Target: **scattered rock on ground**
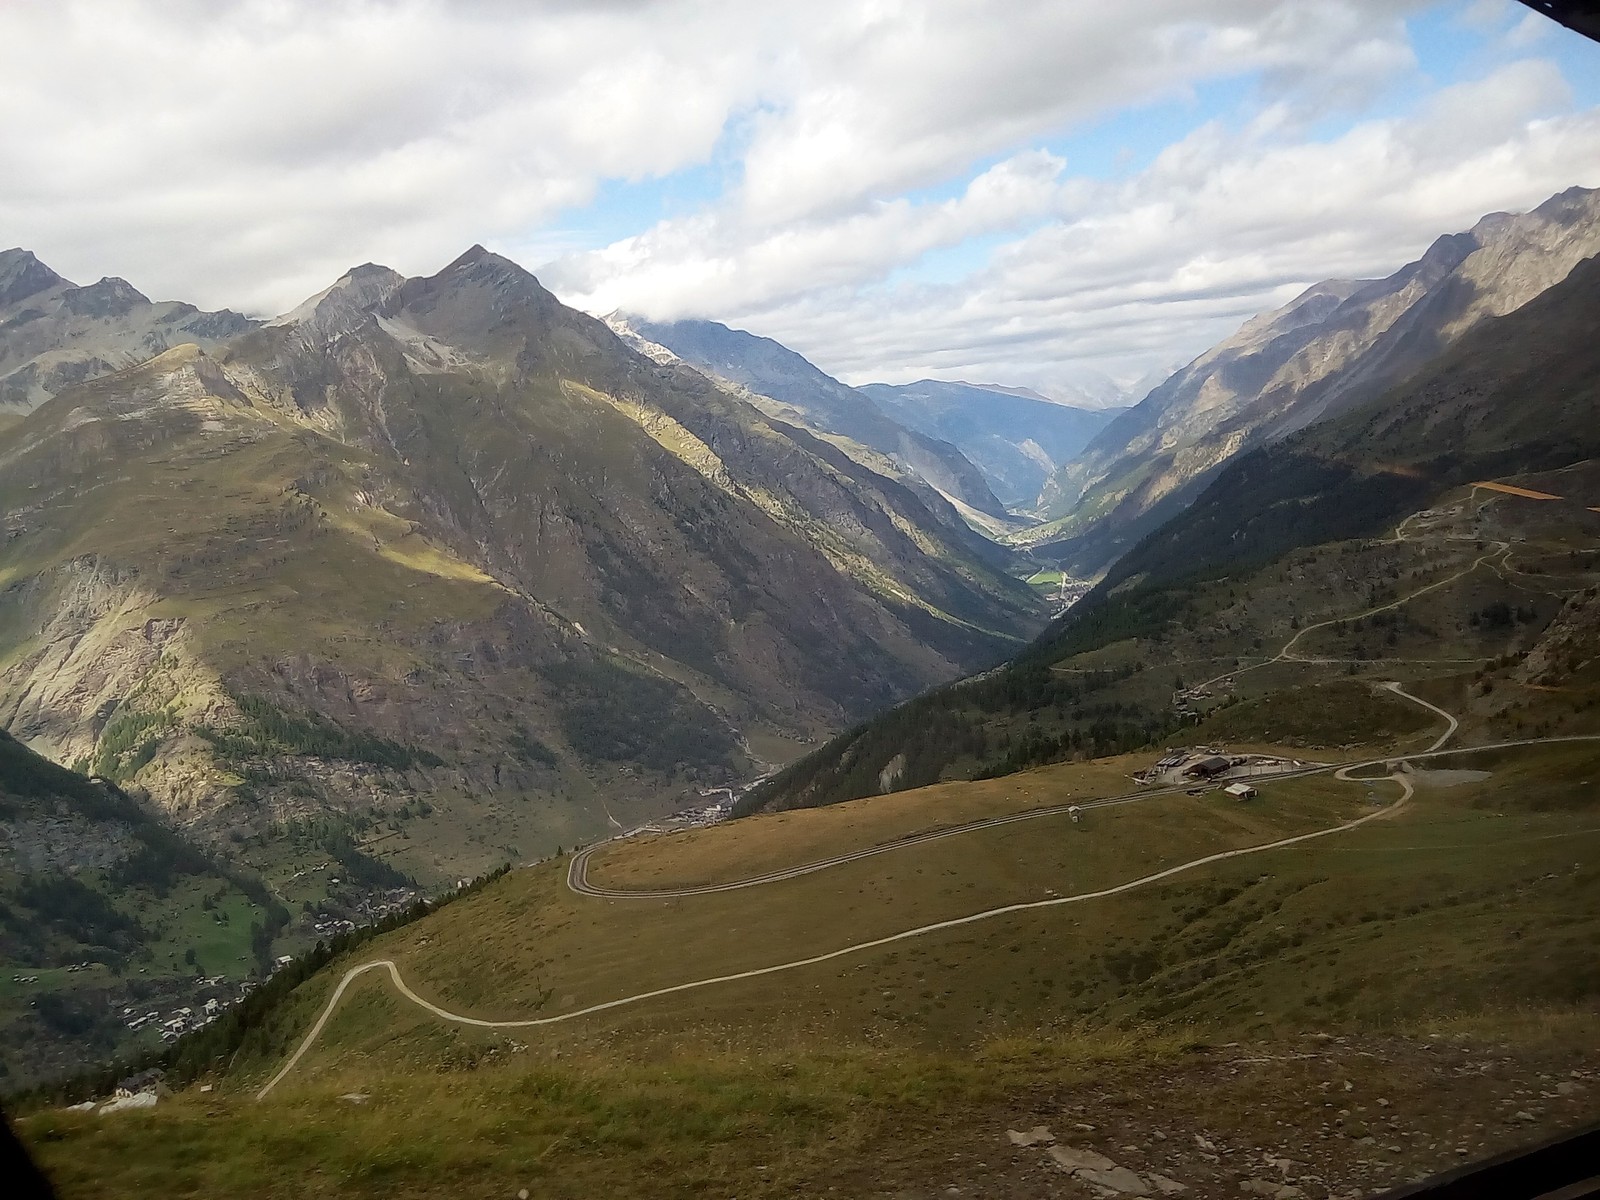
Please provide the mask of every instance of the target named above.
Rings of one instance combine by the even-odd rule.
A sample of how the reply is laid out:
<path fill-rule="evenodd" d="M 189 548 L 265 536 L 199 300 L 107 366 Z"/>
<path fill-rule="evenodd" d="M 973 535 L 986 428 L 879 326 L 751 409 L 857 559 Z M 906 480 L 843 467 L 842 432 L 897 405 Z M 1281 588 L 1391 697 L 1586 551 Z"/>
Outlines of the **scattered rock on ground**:
<path fill-rule="evenodd" d="M 1022 1147 L 1029 1147 L 1054 1142 L 1055 1138 L 1051 1131 L 1046 1126 L 1040 1125 L 1027 1132 L 1022 1132 L 1015 1130 L 1007 1130 L 1007 1136 L 1013 1146 Z"/>
<path fill-rule="evenodd" d="M 1300 1188 L 1265 1179 L 1253 1178 L 1241 1182 L 1239 1186 L 1241 1191 L 1252 1194 L 1269 1197 L 1273 1200 L 1301 1200 L 1306 1194 Z"/>
<path fill-rule="evenodd" d="M 1087 1168 L 1079 1168 L 1073 1172 L 1074 1177 L 1094 1185 L 1108 1189 L 1114 1192 L 1139 1196 L 1146 1196 L 1150 1194 L 1150 1189 L 1144 1180 L 1134 1172 L 1123 1166 L 1114 1165 L 1108 1170 L 1098 1170 Z"/>
<path fill-rule="evenodd" d="M 1109 1170 L 1117 1166 L 1112 1160 L 1090 1149 L 1070 1146 L 1055 1145 L 1048 1148 L 1047 1155 L 1053 1163 L 1065 1171 L 1072 1173 L 1083 1169 L 1102 1171 Z"/>

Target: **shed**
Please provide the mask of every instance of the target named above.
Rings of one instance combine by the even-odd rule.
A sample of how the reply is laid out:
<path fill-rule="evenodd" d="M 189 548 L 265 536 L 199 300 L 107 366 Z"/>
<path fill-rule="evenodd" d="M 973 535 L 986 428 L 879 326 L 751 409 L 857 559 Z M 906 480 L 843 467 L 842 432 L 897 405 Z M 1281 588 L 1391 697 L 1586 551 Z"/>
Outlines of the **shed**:
<path fill-rule="evenodd" d="M 1229 769 L 1231 764 L 1227 758 L 1220 755 L 1210 755 L 1189 764 L 1184 770 L 1183 774 L 1192 777 L 1210 777 L 1221 773 Z"/>
<path fill-rule="evenodd" d="M 1242 783 L 1235 783 L 1228 786 L 1224 789 L 1226 794 L 1240 801 L 1248 801 L 1256 798 L 1258 793 L 1256 788 Z"/>

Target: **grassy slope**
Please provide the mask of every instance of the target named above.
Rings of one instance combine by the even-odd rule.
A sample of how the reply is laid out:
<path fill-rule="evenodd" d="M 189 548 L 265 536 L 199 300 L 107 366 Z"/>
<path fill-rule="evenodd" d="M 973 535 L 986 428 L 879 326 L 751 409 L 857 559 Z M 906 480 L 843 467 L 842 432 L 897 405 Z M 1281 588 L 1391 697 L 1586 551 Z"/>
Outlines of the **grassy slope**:
<path fill-rule="evenodd" d="M 1003 771 L 1092 751 L 1096 729 L 1124 730 L 1131 745 L 1265 740 L 1323 749 L 1369 744 L 1415 728 L 1420 715 L 1371 690 L 1371 683 L 1395 678 L 1438 689 L 1474 728 L 1520 727 L 1506 705 L 1528 705 L 1527 728 L 1546 721 L 1550 729 L 1589 729 L 1595 689 L 1586 679 L 1561 696 L 1530 692 L 1515 679 L 1520 659 L 1537 643 L 1565 600 L 1600 581 L 1591 540 L 1600 518 L 1574 503 L 1548 504 L 1462 490 L 1446 494 L 1437 513 L 1411 527 L 1406 541 L 1374 536 L 1306 545 L 1230 576 L 1149 582 L 1135 578 L 1076 609 L 1010 667 L 974 681 L 930 693 L 845 735 L 787 770 L 754 799 L 779 807 L 825 803 L 881 791 L 883 770 L 899 754 L 913 766 L 903 785 Z M 1552 476 L 1544 486 L 1575 496 L 1590 494 L 1592 470 Z M 1209 694 L 1178 714 L 1173 693 L 1209 681 Z M 1497 604 L 1519 614 L 1506 625 L 1479 620 Z M 1480 695 L 1483 675 L 1503 682 L 1495 704 Z M 1495 548 L 1500 541 L 1514 543 L 1509 559 Z M 1293 661 L 1271 662 L 1287 646 Z"/>
<path fill-rule="evenodd" d="M 1462 758 L 1491 775 L 1475 783 L 1422 788 L 1403 815 L 1302 847 L 1231 861 L 1125 896 L 1015 916 L 795 972 L 731 984 L 542 1030 L 470 1031 L 441 1025 L 369 976 L 354 989 L 299 1072 L 260 1108 L 246 1093 L 311 1021 L 343 963 L 314 978 L 211 1096 L 190 1095 L 131 1120 L 31 1117 L 22 1129 L 73 1195 L 213 1192 L 408 1196 L 504 1181 L 552 1195 L 785 1194 L 901 1178 L 921 1186 L 977 1166 L 1021 1184 L 1027 1166 L 992 1148 L 1020 1113 L 1073 1111 L 1100 1094 L 1091 1142 L 1125 1162 L 1126 1126 L 1164 1122 L 1187 1147 L 1191 1128 L 1224 1142 L 1269 1146 L 1291 1124 L 1296 1157 L 1319 1153 L 1304 1107 L 1331 1080 L 1352 1079 L 1358 1094 L 1320 1148 L 1336 1171 L 1368 1170 L 1368 1185 L 1453 1162 L 1458 1138 L 1485 1148 L 1529 1136 L 1498 1101 L 1537 1108 L 1536 1120 L 1574 1120 L 1572 1104 L 1525 1098 L 1533 1073 L 1582 1066 L 1600 984 L 1588 949 L 1600 933 L 1600 870 L 1579 867 L 1600 845 L 1600 809 L 1575 780 L 1600 771 L 1600 750 L 1570 748 Z M 362 959 L 392 955 L 421 993 L 486 1016 L 528 1015 L 688 976 L 795 954 L 965 907 L 1127 876 L 1157 862 L 1324 820 L 1364 803 L 1365 786 L 1322 779 L 1271 786 L 1256 807 L 1182 796 L 1092 814 L 1075 830 L 1059 818 L 880 856 L 867 874 L 848 867 L 753 891 L 667 903 L 578 901 L 559 885 L 561 863 L 523 872 L 363 950 Z M 809 848 L 842 849 L 1087 784 L 1065 766 L 1023 776 L 1035 795 L 974 800 L 962 787 L 762 819 Z M 617 877 L 661 871 L 664 846 L 682 850 L 685 878 L 715 871 L 719 836 L 756 837 L 737 826 L 612 851 Z M 1242 1039 L 1272 1065 L 1218 1070 L 1204 1042 Z M 1390 1115 L 1432 1132 L 1390 1152 L 1350 1153 L 1359 1136 L 1394 1137 Z M 1486 1055 L 1501 1064 L 1479 1086 L 1451 1072 Z M 958 1169 L 926 1139 L 933 1130 L 976 1161 Z M 1439 1028 L 1468 1032 L 1458 1050 L 1412 1039 Z M 1288 1039 L 1312 1029 L 1344 1040 L 1305 1047 Z M 349 1090 L 374 1097 L 359 1109 L 334 1099 Z M 904 1158 L 885 1151 L 885 1140 L 924 1148 Z M 1396 1098 L 1395 1114 L 1369 1107 L 1375 1094 Z M 1192 1183 L 1211 1166 L 1179 1162 Z"/>

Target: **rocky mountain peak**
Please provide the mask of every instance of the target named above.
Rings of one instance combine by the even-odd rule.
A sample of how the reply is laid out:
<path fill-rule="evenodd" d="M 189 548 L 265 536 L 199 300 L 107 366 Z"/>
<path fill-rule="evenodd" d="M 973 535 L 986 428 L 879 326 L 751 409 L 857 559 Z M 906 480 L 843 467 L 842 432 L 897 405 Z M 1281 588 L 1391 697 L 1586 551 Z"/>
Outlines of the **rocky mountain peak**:
<path fill-rule="evenodd" d="M 313 296 L 289 312 L 268 323 L 273 326 L 293 327 L 305 337 L 332 339 L 358 328 L 399 291 L 405 280 L 399 272 L 380 264 L 366 263 L 349 270 L 327 289 Z"/>
<path fill-rule="evenodd" d="M 62 294 L 62 308 L 75 315 L 101 318 L 119 316 L 151 302 L 146 297 L 125 280 L 117 277 L 105 277 L 94 284 L 68 290 Z"/>
<path fill-rule="evenodd" d="M 1555 194 L 1532 211 L 1533 215 L 1561 224 L 1570 224 L 1589 218 L 1600 198 L 1600 189 L 1592 189 L 1575 186 Z"/>
<path fill-rule="evenodd" d="M 1394 290 L 1397 282 L 1407 281 L 1418 276 L 1440 275 L 1453 269 L 1482 245 L 1477 228 L 1468 231 L 1443 235 L 1437 238 L 1416 262 L 1405 267 L 1387 279 L 1373 285 L 1373 290 L 1383 289 Z"/>
<path fill-rule="evenodd" d="M 55 286 L 68 282 L 44 264 L 30 251 L 20 248 L 0 251 L 0 306 L 9 305 Z"/>
<path fill-rule="evenodd" d="M 523 299 L 554 299 L 533 274 L 511 259 L 489 251 L 480 244 L 475 244 L 445 267 L 432 281 L 448 286 L 463 283 L 490 287 L 499 292 L 511 294 Z"/>

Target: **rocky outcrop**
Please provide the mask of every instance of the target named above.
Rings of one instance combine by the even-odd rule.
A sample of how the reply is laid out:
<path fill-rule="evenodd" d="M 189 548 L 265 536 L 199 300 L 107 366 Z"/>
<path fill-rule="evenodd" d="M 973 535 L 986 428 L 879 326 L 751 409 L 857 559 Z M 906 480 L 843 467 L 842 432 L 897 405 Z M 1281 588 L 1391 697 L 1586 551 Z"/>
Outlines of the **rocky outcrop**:
<path fill-rule="evenodd" d="M 1568 599 L 1517 668 L 1516 676 L 1520 681 L 1538 686 L 1559 686 L 1592 665 L 1600 653 L 1600 589 L 1590 587 Z"/>

